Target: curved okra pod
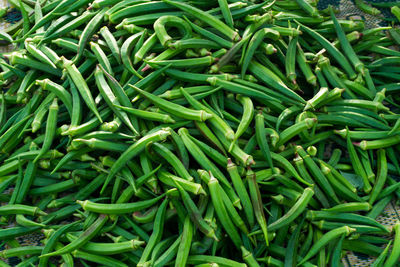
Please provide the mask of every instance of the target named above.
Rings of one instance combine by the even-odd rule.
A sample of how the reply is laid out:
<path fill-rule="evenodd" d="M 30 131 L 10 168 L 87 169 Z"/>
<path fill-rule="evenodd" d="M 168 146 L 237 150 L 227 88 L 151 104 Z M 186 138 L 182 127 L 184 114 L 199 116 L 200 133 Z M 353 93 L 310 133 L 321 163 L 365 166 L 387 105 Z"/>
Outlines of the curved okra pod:
<path fill-rule="evenodd" d="M 226 152 L 224 147 L 219 140 L 215 135 L 209 128 L 205 122 L 203 122 L 195 121 L 194 123 L 201 133 L 207 140 L 211 142 L 213 146 L 217 148 L 223 155 L 226 155 Z"/>
<path fill-rule="evenodd" d="M 184 96 L 192 106 L 198 110 L 205 110 L 203 111 L 208 113 L 206 114 L 210 114 L 209 122 L 219 131 L 221 131 L 228 140 L 233 140 L 234 138 L 234 132 L 228 124 L 221 118 L 210 109 L 195 99 L 182 88 L 181 87 L 181 91 Z"/>
<path fill-rule="evenodd" d="M 111 8 L 108 12 L 110 15 L 109 14 L 108 18 L 111 23 L 116 24 L 118 23 L 125 18 L 134 17 L 141 14 L 145 13 L 146 14 L 169 11 L 171 10 L 171 6 L 162 2 L 148 1 L 136 1 L 132 3 L 132 4 L 118 10 L 112 11 Z M 115 4 L 114 7 L 116 6 Z"/>
<path fill-rule="evenodd" d="M 92 42 L 88 43 L 90 44 L 91 49 L 100 65 L 109 73 L 113 75 L 111 64 L 107 56 L 98 43 Z"/>
<path fill-rule="evenodd" d="M 370 130 L 350 131 L 352 130 L 347 131 L 347 129 L 344 129 L 340 130 L 334 130 L 334 133 L 339 135 L 345 139 L 347 134 L 351 136 L 349 137 L 354 140 L 358 140 L 362 139 L 369 140 L 381 139 L 385 138 L 389 135 L 389 131 L 368 131 Z"/>
<path fill-rule="evenodd" d="M 44 79 L 42 80 L 36 80 L 35 84 L 41 86 L 42 89 L 47 90 L 48 90 L 56 95 L 65 105 L 69 113 L 72 115 L 73 106 L 72 97 L 70 93 L 62 86 L 53 82 L 49 79 Z"/>
<path fill-rule="evenodd" d="M 240 95 L 237 95 L 237 99 L 243 106 L 243 114 L 240 122 L 235 133 L 234 138 L 232 141 L 232 143 L 229 148 L 228 151 L 229 153 L 232 149 L 233 145 L 245 131 L 249 126 L 253 118 L 254 112 L 254 107 L 251 98 Z"/>
<path fill-rule="evenodd" d="M 231 178 L 234 187 L 243 205 L 244 211 L 248 222 L 251 227 L 254 225 L 254 214 L 250 198 L 248 193 L 238 172 L 237 167 L 229 158 L 228 161 L 227 170 Z"/>
<path fill-rule="evenodd" d="M 5 258 L 16 257 L 16 256 L 20 257 L 26 255 L 33 255 L 40 254 L 43 248 L 44 247 L 38 246 L 23 246 L 19 247 L 13 248 L 2 250 L 4 251 L 0 252 L 1 257 Z"/>
<path fill-rule="evenodd" d="M 342 236 L 343 235 L 347 236 L 352 233 L 356 231 L 356 229 L 348 227 L 349 226 L 344 226 L 339 228 L 332 230 L 325 234 L 312 246 L 308 252 L 304 257 L 298 264 L 299 265 L 303 264 L 305 262 L 317 254 L 319 250 L 323 248 L 326 244 L 335 239 Z"/>
<path fill-rule="evenodd" d="M 81 149 L 82 144 L 86 145 L 93 150 L 108 150 L 118 152 L 123 152 L 129 147 L 127 144 L 121 143 L 116 143 L 113 141 L 107 141 L 95 138 L 86 139 L 80 138 L 76 138 L 71 141 L 71 145 L 72 149 Z"/>
<path fill-rule="evenodd" d="M 19 204 L 8 204 L 10 205 L 5 205 L 0 207 L 0 215 L 11 215 L 18 214 L 36 216 L 44 216 L 48 214 L 42 211 L 37 207 L 35 207 Z"/>
<path fill-rule="evenodd" d="M 363 211 L 367 211 L 371 210 L 372 206 L 367 202 L 349 202 L 347 203 L 339 204 L 330 208 L 324 209 L 323 208 L 324 211 L 333 212 L 348 212 Z"/>
<path fill-rule="evenodd" d="M 250 167 L 249 166 L 247 171 L 246 176 L 248 183 L 249 190 L 250 196 L 253 206 L 254 213 L 257 221 L 261 229 L 264 236 L 265 242 L 267 246 L 269 245 L 268 232 L 267 222 L 264 213 L 260 190 L 259 186 L 256 180 L 256 176 L 254 172 L 252 171 Z"/>
<path fill-rule="evenodd" d="M 152 121 L 159 121 L 165 123 L 175 123 L 175 120 L 170 117 L 169 115 L 155 112 L 148 111 L 137 109 L 127 107 L 118 105 L 114 105 L 115 107 L 120 109 L 130 114 L 134 115 L 138 117 Z"/>
<path fill-rule="evenodd" d="M 264 123 L 264 117 L 262 113 L 258 113 L 255 118 L 256 128 L 256 139 L 265 159 L 266 159 L 268 164 L 271 169 L 273 169 L 273 164 L 270 150 L 266 136 L 265 128 Z"/>
<path fill-rule="evenodd" d="M 231 61 L 234 57 L 242 48 L 247 42 L 250 38 L 251 37 L 250 35 L 245 38 L 241 39 L 240 41 L 236 43 L 219 59 L 218 63 L 212 66 L 210 72 L 214 72 L 213 73 L 217 72 Z"/>
<path fill-rule="evenodd" d="M 301 29 L 308 33 L 310 35 L 323 46 L 326 50 L 335 60 L 339 65 L 341 65 L 348 75 L 350 79 L 352 79 L 356 78 L 356 74 L 348 61 L 340 51 L 330 42 L 324 37 L 312 29 L 298 22 L 295 22 L 300 25 Z"/>
<path fill-rule="evenodd" d="M 219 32 L 233 41 L 238 41 L 240 38 L 239 34 L 228 26 L 213 16 L 197 8 L 185 3 L 175 1 L 167 0 L 163 0 L 163 2 L 176 7 L 185 12 L 186 12 L 195 17 L 219 31 Z"/>
<path fill-rule="evenodd" d="M 53 68 L 53 67 L 41 62 L 34 59 L 17 51 L 16 51 L 11 53 L 12 54 L 5 56 L 10 59 L 9 60 L 11 65 L 18 65 L 27 66 L 27 67 L 42 71 L 47 73 L 53 75 L 60 77 L 62 76 L 62 74 L 61 70 Z"/>
<path fill-rule="evenodd" d="M 299 36 L 294 36 L 296 37 L 291 37 L 289 38 L 289 42 L 286 53 L 285 58 L 285 64 L 286 76 L 294 85 L 298 84 L 296 82 L 296 77 L 297 77 L 295 69 L 296 55 L 297 45 Z"/>
<path fill-rule="evenodd" d="M 324 175 L 321 170 L 313 160 L 304 150 L 301 146 L 296 146 L 295 149 L 296 153 L 303 159 L 308 169 L 321 187 L 324 192 L 334 201 L 337 203 L 341 203 L 340 202 L 335 193 L 332 187 L 325 176 Z"/>
<path fill-rule="evenodd" d="M 222 47 L 230 49 L 233 45 L 233 43 L 205 29 L 195 24 L 189 20 L 185 17 L 184 17 L 187 22 L 188 22 L 195 32 L 196 32 L 209 40 L 214 42 L 221 46 Z M 179 46 L 179 42 L 181 41 L 175 41 L 171 46 L 173 49 L 175 44 Z"/>
<path fill-rule="evenodd" d="M 104 191 L 106 187 L 111 180 L 118 172 L 121 168 L 125 166 L 127 162 L 140 153 L 144 150 L 146 145 L 150 143 L 165 140 L 170 134 L 169 129 L 163 129 L 156 132 L 147 135 L 143 137 L 136 142 L 132 145 L 125 151 L 121 155 L 115 163 L 111 168 L 104 184 L 100 193 Z"/>
<path fill-rule="evenodd" d="M 225 90 L 238 94 L 245 95 L 249 97 L 253 97 L 262 99 L 266 101 L 268 103 L 277 103 L 275 104 L 281 103 L 281 100 L 280 100 L 273 95 L 268 94 L 271 92 L 267 91 L 263 92 L 263 91 L 252 88 L 243 84 L 240 84 L 233 81 L 232 82 L 215 77 L 211 77 L 206 80 L 212 85 L 215 86 L 222 86 Z"/>
<path fill-rule="evenodd" d="M 359 147 L 363 150 L 377 149 L 382 148 L 386 148 L 400 143 L 400 136 L 396 135 L 394 136 L 377 140 L 363 140 L 360 142 L 355 143 L 353 144 Z"/>
<path fill-rule="evenodd" d="M 168 66 L 168 65 L 174 68 L 181 69 L 181 68 L 194 67 L 192 66 L 200 67 L 209 66 L 216 60 L 212 57 L 210 56 L 207 56 L 203 57 L 191 58 L 183 59 L 163 60 L 159 60 L 153 59 L 148 61 L 144 61 L 149 64 L 151 66 L 155 65 L 156 66 Z"/>
<path fill-rule="evenodd" d="M 80 249 L 89 253 L 104 255 L 109 255 L 120 254 L 120 253 L 132 251 L 137 249 L 145 243 L 144 241 L 141 241 L 137 239 L 133 239 L 131 240 L 122 242 L 114 243 L 106 243 L 88 242 L 83 246 Z M 69 241 L 71 242 L 77 239 L 78 237 L 70 233 L 69 232 L 66 236 Z"/>
<path fill-rule="evenodd" d="M 122 45 L 120 51 L 121 55 L 122 63 L 129 72 L 130 72 L 137 77 L 141 79 L 143 78 L 134 68 L 131 59 L 131 54 L 134 47 L 136 43 L 139 39 L 145 33 L 144 31 L 136 34 L 132 35 L 128 38 L 125 41 Z"/>
<path fill-rule="evenodd" d="M 372 205 L 375 201 L 381 192 L 386 181 L 388 170 L 387 164 L 386 153 L 384 149 L 379 149 L 377 152 L 377 162 L 378 160 L 377 174 L 376 179 L 369 198 L 369 203 Z"/>
<path fill-rule="evenodd" d="M 65 35 L 63 34 L 68 33 L 85 23 L 95 15 L 96 15 L 96 12 L 92 12 L 86 11 L 79 16 L 72 20 L 67 23 L 63 22 L 65 23 L 60 27 L 55 29 L 56 30 L 51 33 L 48 28 L 43 37 L 40 41 L 39 44 L 40 44 L 59 37 Z M 46 33 L 49 32 L 49 34 Z"/>
<path fill-rule="evenodd" d="M 82 233 L 78 238 L 67 245 L 56 251 L 41 255 L 40 258 L 53 256 L 60 255 L 71 252 L 72 251 L 82 246 L 87 243 L 87 242 L 98 234 L 107 221 L 108 220 L 108 216 L 102 214 L 101 213 L 93 224 Z"/>
<path fill-rule="evenodd" d="M 308 129 L 311 129 L 317 123 L 317 119 L 315 118 L 306 118 L 306 119 L 295 124 L 287 128 L 283 131 L 281 132 L 279 136 L 279 140 L 276 145 L 275 147 L 280 147 L 280 146 L 285 144 L 292 138 L 302 132 Z"/>
<path fill-rule="evenodd" d="M 350 43 L 346 37 L 345 33 L 342 28 L 335 16 L 332 7 L 330 7 L 330 15 L 333 22 L 336 33 L 337 33 L 340 44 L 340 46 L 343 50 L 356 71 L 364 75 L 364 65 L 360 60 L 354 51 Z"/>
<path fill-rule="evenodd" d="M 100 92 L 100 93 L 107 104 L 113 111 L 124 123 L 133 133 L 138 134 L 138 132 L 133 125 L 130 119 L 126 113 L 116 108 L 116 105 L 120 105 L 120 103 L 107 83 L 105 79 L 103 71 L 100 68 L 98 64 L 94 73 L 96 84 Z"/>
<path fill-rule="evenodd" d="M 362 225 L 373 226 L 376 228 L 378 228 L 382 231 L 386 233 L 390 231 L 383 225 L 376 221 L 376 220 L 366 216 L 358 215 L 360 214 L 348 213 L 329 212 L 325 211 L 317 211 L 311 210 L 307 212 L 307 219 L 311 220 L 312 221 L 323 220 L 335 222 L 351 223 L 356 224 Z"/>
<path fill-rule="evenodd" d="M 335 70 L 331 64 L 329 58 L 328 58 L 324 56 L 319 56 L 318 62 L 317 64 L 320 68 L 323 74 L 326 78 L 327 80 L 332 86 L 340 88 L 348 89 L 335 71 Z M 348 98 L 356 98 L 356 97 L 353 92 L 352 92 L 348 90 L 343 94 Z"/>
<path fill-rule="evenodd" d="M 307 207 L 311 199 L 314 194 L 314 190 L 311 188 L 306 188 L 301 196 L 285 215 L 280 218 L 272 223 L 273 224 L 268 225 L 268 229 L 271 231 L 275 231 L 282 227 L 289 224 L 301 214 Z"/>
<path fill-rule="evenodd" d="M 181 136 L 184 143 L 189 152 L 193 157 L 203 168 L 211 171 L 221 183 L 226 190 L 227 188 L 227 193 L 232 201 L 236 206 L 240 205 L 240 199 L 236 195 L 227 179 L 214 163 L 209 160 L 201 149 L 194 143 L 189 134 L 187 128 L 179 128 L 178 134 Z"/>
<path fill-rule="evenodd" d="M 288 118 L 296 115 L 296 113 L 300 112 L 302 109 L 301 107 L 293 105 L 293 106 L 287 108 L 281 112 L 277 120 L 276 125 L 276 130 L 279 131 L 279 129 L 282 123 Z"/>
<path fill-rule="evenodd" d="M 32 43 L 32 39 L 28 38 L 25 41 L 25 47 L 29 53 L 31 55 L 38 60 L 54 68 L 55 69 L 57 69 L 57 66 L 49 59 L 45 53 L 44 53 L 34 45 Z"/>
<path fill-rule="evenodd" d="M 160 196 L 147 200 L 139 201 L 131 203 L 106 204 L 100 203 L 96 203 L 88 200 L 82 201 L 77 199 L 77 203 L 81 205 L 83 209 L 96 213 L 111 214 L 122 214 L 129 213 L 142 210 L 153 206 L 160 200 L 166 196 L 161 195 Z"/>
<path fill-rule="evenodd" d="M 41 148 L 40 152 L 36 157 L 33 162 L 36 163 L 42 156 L 48 152 L 53 142 L 54 137 L 55 137 L 57 125 L 57 119 L 59 108 L 56 97 L 53 101 L 49 108 L 48 119 L 47 117 L 46 128 L 45 137 L 42 148 Z"/>
<path fill-rule="evenodd" d="M 134 64 L 136 64 L 141 61 L 153 46 L 157 43 L 158 39 L 157 35 L 158 34 L 154 33 L 153 34 L 149 36 L 143 44 L 136 52 L 134 56 Z"/>
<path fill-rule="evenodd" d="M 187 215 L 184 222 L 182 233 L 182 237 L 181 242 L 179 246 L 178 251 L 175 262 L 175 267 L 185 266 L 189 255 L 193 237 L 194 233 L 194 227 L 189 215 Z"/>
<path fill-rule="evenodd" d="M 345 186 L 350 190 L 355 193 L 357 192 L 357 189 L 342 175 L 333 167 L 331 166 L 327 163 L 321 160 L 318 160 L 320 164 L 321 168 L 328 168 L 332 173 L 335 178 L 336 179 L 338 180 Z"/>
<path fill-rule="evenodd" d="M 361 199 L 354 191 L 356 190 L 351 190 L 355 188 L 350 185 L 350 189 L 349 190 L 349 186 L 345 186 L 349 183 L 343 183 L 342 180 L 337 179 L 337 177 L 342 177 L 333 175 L 333 173 L 332 169 L 331 169 L 325 165 L 320 161 L 321 169 L 322 173 L 325 175 L 329 182 L 332 186 L 337 194 L 338 195 L 344 199 L 352 201 L 361 201 Z"/>
<path fill-rule="evenodd" d="M 245 53 L 243 59 L 241 70 L 241 77 L 243 78 L 252 59 L 254 55 L 254 54 L 264 39 L 265 38 L 269 38 L 273 40 L 277 40 L 280 36 L 279 32 L 270 28 L 264 28 L 256 32 L 250 40 Z"/>
<path fill-rule="evenodd" d="M 240 247 L 242 243 L 239 233 L 237 231 L 235 226 L 231 220 L 228 214 L 219 190 L 223 189 L 219 185 L 218 180 L 214 178 L 211 173 L 211 177 L 208 183 L 208 187 L 210 191 L 211 199 L 217 215 L 223 227 L 230 237 L 236 247 Z"/>
<path fill-rule="evenodd" d="M 181 189 L 183 188 L 177 184 L 177 187 L 181 196 L 183 202 L 187 210 L 192 221 L 199 229 L 201 231 L 208 237 L 213 239 L 218 240 L 218 239 L 215 234 L 215 230 L 205 221 L 200 212 L 198 208 L 185 190 Z"/>
<path fill-rule="evenodd" d="M 106 42 L 108 47 L 111 51 L 112 54 L 119 64 L 123 63 L 121 61 L 120 49 L 116 39 L 115 38 L 108 28 L 109 27 L 105 26 L 101 28 L 99 32 Z"/>
<path fill-rule="evenodd" d="M 94 33 L 97 32 L 98 28 L 103 20 L 104 19 L 104 15 L 108 8 L 104 8 L 97 13 L 86 25 L 79 40 L 78 47 L 78 52 L 74 59 L 74 63 L 78 62 L 83 55 L 85 49 L 84 49 L 87 43 Z"/>
<path fill-rule="evenodd" d="M 329 91 L 327 87 L 321 87 L 317 94 L 315 94 L 313 98 L 307 101 L 304 111 L 308 110 L 309 109 L 316 109 L 314 108 L 323 101 L 325 100 L 329 93 Z"/>
<path fill-rule="evenodd" d="M 172 41 L 173 43 L 173 38 L 167 33 L 166 26 L 179 28 L 178 29 L 179 31 L 182 36 L 181 40 L 189 39 L 192 35 L 192 30 L 190 25 L 184 20 L 178 17 L 174 16 L 163 16 L 156 20 L 156 21 L 153 26 L 156 34 L 161 44 L 165 47 L 171 47 Z"/>
<path fill-rule="evenodd" d="M 103 122 L 103 121 L 96 107 L 96 105 L 89 88 L 85 80 L 73 62 L 63 57 L 62 56 L 63 64 L 63 65 L 79 92 L 82 97 L 89 108 L 96 116 L 101 123 Z"/>
<path fill-rule="evenodd" d="M 168 161 L 168 162 L 181 177 L 189 181 L 193 181 L 193 178 L 186 169 L 183 165 L 181 161 L 177 158 L 173 152 L 172 152 L 166 147 L 161 144 L 157 143 L 152 144 L 152 149 L 166 160 Z"/>
<path fill-rule="evenodd" d="M 359 83 L 354 81 L 344 80 L 343 82 L 345 86 L 347 86 L 349 89 L 362 96 L 366 99 L 370 100 L 373 98 L 373 94 L 370 90 Z"/>
<path fill-rule="evenodd" d="M 234 23 L 230 9 L 228 5 L 228 1 L 226 0 L 218 0 L 218 3 L 223 17 L 226 23 L 229 27 L 233 29 L 234 27 Z"/>
<path fill-rule="evenodd" d="M 311 5 L 308 1 L 302 0 L 296 0 L 296 3 L 307 13 L 313 17 L 320 17 L 318 9 L 314 6 Z"/>
<path fill-rule="evenodd" d="M 296 100 L 299 102 L 298 105 L 302 105 L 306 101 L 304 99 L 295 92 L 289 88 L 270 70 L 256 61 L 252 60 L 249 65 L 249 70 L 253 73 L 256 78 L 271 86 L 272 87 L 288 97 L 293 98 L 291 99 Z"/>
<path fill-rule="evenodd" d="M 154 103 L 156 105 L 170 113 L 176 116 L 191 120 L 204 121 L 213 117 L 213 115 L 209 113 L 205 110 L 204 109 L 198 110 L 194 110 L 186 108 L 177 104 L 172 103 L 159 97 L 138 88 L 134 86 L 131 87 L 134 88 L 134 89 Z"/>
<path fill-rule="evenodd" d="M 45 224 L 36 222 L 31 220 L 27 218 L 23 215 L 22 214 L 18 214 L 15 216 L 15 220 L 18 225 L 25 227 L 36 227 L 38 226 L 43 228 L 47 226 Z"/>
<path fill-rule="evenodd" d="M 362 165 L 353 143 L 352 143 L 349 135 L 348 134 L 346 139 L 347 145 L 347 147 L 353 168 L 356 174 L 360 176 L 363 180 L 364 184 L 363 188 L 366 193 L 369 193 L 372 189 L 366 173 Z"/>

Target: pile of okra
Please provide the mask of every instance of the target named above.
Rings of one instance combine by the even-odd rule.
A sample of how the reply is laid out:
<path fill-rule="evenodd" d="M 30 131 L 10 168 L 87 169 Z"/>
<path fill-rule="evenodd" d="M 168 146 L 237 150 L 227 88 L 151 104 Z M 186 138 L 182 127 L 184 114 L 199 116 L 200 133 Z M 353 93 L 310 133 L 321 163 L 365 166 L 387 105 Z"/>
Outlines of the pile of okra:
<path fill-rule="evenodd" d="M 397 266 L 400 255 L 400 223 L 390 226 L 383 225 L 375 219 L 400 196 L 400 67 L 400 30 L 390 26 L 366 29 L 363 20 L 337 19 L 333 8 L 319 11 L 315 0 L 275 1 L 193 0 L 15 0 L 10 2 L 21 11 L 23 19 L 0 33 L 1 43 L 13 45 L 13 51 L 1 54 L 0 61 L 0 247 L 0 266 L 8 266 L 12 257 L 22 266 L 169 266 L 228 267 L 286 266 L 342 266 L 342 257 L 350 252 L 376 257 L 372 266 Z M 23 241 L 34 236 L 40 241 L 27 246 Z M 391 12 L 400 19 L 400 8 L 394 7 Z"/>

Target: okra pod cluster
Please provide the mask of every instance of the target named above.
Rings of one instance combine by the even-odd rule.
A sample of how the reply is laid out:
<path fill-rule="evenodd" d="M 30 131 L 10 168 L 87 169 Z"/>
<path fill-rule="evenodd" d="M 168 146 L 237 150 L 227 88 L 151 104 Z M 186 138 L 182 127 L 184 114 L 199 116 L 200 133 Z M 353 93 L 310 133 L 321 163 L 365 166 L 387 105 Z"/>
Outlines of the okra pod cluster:
<path fill-rule="evenodd" d="M 341 266 L 341 259 L 348 250 L 377 258 L 373 266 L 397 266 L 400 256 L 400 222 L 390 227 L 376 220 L 388 204 L 400 197 L 400 52 L 400 31 L 394 27 L 366 29 L 363 21 L 337 18 L 332 8 L 318 11 L 316 1 L 148 0 L 20 0 L 11 2 L 22 14 L 22 21 L 0 33 L 0 40 L 13 46 L 13 50 L 0 56 L 0 247 L 0 266 L 8 266 L 7 258 L 18 257 L 21 266 L 157 266 Z M 29 246 L 19 243 L 23 237 L 32 233 L 40 234 L 40 242 Z M 357 5 L 371 13 L 377 12 L 360 0 Z M 400 12 L 395 6 L 392 11 L 397 17 Z"/>

